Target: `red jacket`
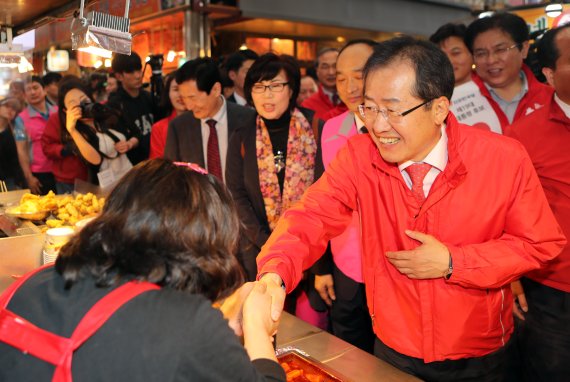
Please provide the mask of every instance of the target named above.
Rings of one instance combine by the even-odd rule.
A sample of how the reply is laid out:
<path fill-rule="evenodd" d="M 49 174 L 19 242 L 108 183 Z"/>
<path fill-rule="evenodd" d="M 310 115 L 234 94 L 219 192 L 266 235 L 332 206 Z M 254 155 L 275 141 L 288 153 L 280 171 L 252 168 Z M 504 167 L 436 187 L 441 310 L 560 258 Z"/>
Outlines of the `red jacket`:
<path fill-rule="evenodd" d="M 65 157 L 61 155 L 61 151 L 64 147 L 61 140 L 60 125 L 60 121 L 58 113 L 54 113 L 50 115 L 41 139 L 41 144 L 44 154 L 53 162 L 52 169 L 55 179 L 59 182 L 70 184 L 74 183 L 75 179 L 87 180 L 88 177 L 87 166 L 80 157 L 73 154 Z"/>
<path fill-rule="evenodd" d="M 512 124 L 522 117 L 531 113 L 544 106 L 549 102 L 554 90 L 553 88 L 538 81 L 528 66 L 523 64 L 522 69 L 527 79 L 528 85 L 528 91 L 519 102 Z M 507 117 L 498 104 L 491 95 L 489 90 L 485 85 L 482 79 L 474 72 L 471 77 L 480 90 L 481 94 L 486 97 L 498 117 L 503 131 L 510 123 Z"/>
<path fill-rule="evenodd" d="M 173 119 L 177 116 L 176 111 L 173 111 L 169 116 L 160 120 L 153 125 L 151 130 L 150 143 L 150 152 L 149 159 L 158 158 L 162 158 L 164 154 L 169 123 Z"/>
<path fill-rule="evenodd" d="M 427 362 L 481 356 L 498 350 L 507 342 L 513 330 L 512 307 L 513 300 L 509 283 L 528 271 L 537 269 L 559 254 L 565 243 L 565 238 L 549 207 L 532 164 L 521 144 L 509 138 L 458 123 L 451 112 L 447 120 L 448 152 L 449 160 L 446 168 L 436 179 L 421 209 L 396 165 L 383 161 L 369 135 L 359 135 L 351 138 L 330 164 L 321 178 L 307 190 L 301 202 L 285 212 L 257 259 L 259 274 L 274 272 L 281 276 L 289 293 L 296 285 L 305 270 L 324 252 L 328 240 L 342 232 L 351 221 L 352 211 L 358 210 L 361 217 L 361 234 L 363 250 L 363 271 L 368 306 L 372 317 L 375 334 L 391 348 L 403 354 L 423 359 Z M 448 247 L 452 256 L 454 269 L 450 279 L 413 280 L 402 274 L 386 260 L 386 251 L 411 250 L 419 245 L 405 234 L 406 229 L 421 231 L 434 236 Z"/>
<path fill-rule="evenodd" d="M 302 102 L 301 106 L 314 111 L 315 113 L 315 117 L 324 121 L 326 121 L 326 114 L 335 107 L 330 99 L 324 92 L 321 85 L 318 86 L 318 92 L 309 97 Z"/>
<path fill-rule="evenodd" d="M 566 236 L 570 238 L 570 120 L 555 101 L 553 97 L 550 103 L 543 108 L 520 120 L 505 130 L 506 135 L 516 138 L 525 146 L 535 167 L 553 212 Z M 545 268 L 531 273 L 527 276 L 540 283 L 570 293 L 570 245 L 567 245 L 559 256 Z"/>

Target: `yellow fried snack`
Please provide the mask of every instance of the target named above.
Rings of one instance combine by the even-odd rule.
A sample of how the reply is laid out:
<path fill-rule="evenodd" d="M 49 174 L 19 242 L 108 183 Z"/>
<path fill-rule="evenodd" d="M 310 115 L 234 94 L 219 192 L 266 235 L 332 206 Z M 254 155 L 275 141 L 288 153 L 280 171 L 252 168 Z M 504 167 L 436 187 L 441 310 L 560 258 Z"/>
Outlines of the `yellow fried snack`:
<path fill-rule="evenodd" d="M 51 219 L 46 222 L 47 225 L 49 221 L 53 220 L 55 221 L 48 224 L 53 225 L 71 226 L 84 218 L 98 214 L 101 210 L 105 202 L 105 198 L 99 198 L 90 192 L 86 194 L 78 194 L 74 196 L 68 195 L 61 197 L 55 199 L 56 203 L 54 210 L 54 214 L 57 219 Z"/>
<path fill-rule="evenodd" d="M 52 228 L 58 228 L 63 226 L 64 225 L 64 221 L 63 220 L 55 219 L 47 219 L 46 222 L 47 227 Z"/>

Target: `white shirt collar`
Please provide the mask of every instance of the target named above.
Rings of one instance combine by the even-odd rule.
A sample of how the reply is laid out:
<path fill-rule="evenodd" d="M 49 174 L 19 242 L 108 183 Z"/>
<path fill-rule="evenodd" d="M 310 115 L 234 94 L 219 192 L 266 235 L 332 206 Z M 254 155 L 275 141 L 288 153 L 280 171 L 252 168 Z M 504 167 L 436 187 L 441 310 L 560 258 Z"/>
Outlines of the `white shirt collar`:
<path fill-rule="evenodd" d="M 366 126 L 365 125 L 364 122 L 355 114 L 354 116 L 356 127 L 358 133 L 361 133 L 361 129 Z"/>
<path fill-rule="evenodd" d="M 225 118 L 227 110 L 226 106 L 226 102 L 223 96 L 220 95 L 220 99 L 222 100 L 222 104 L 220 108 L 216 113 L 214 116 L 206 118 L 200 121 L 204 123 L 208 120 L 213 119 L 217 122 L 218 122 L 224 118 Z"/>
<path fill-rule="evenodd" d="M 425 159 L 417 163 L 425 163 L 429 164 L 441 172 L 445 169 L 448 161 L 448 152 L 447 147 L 448 139 L 446 133 L 446 126 L 444 123 L 441 128 L 441 136 L 438 142 L 426 157 Z M 416 162 L 411 161 L 407 161 L 398 166 L 401 173 L 408 167 Z"/>
<path fill-rule="evenodd" d="M 243 106 L 245 106 L 247 104 L 247 100 L 243 97 L 238 94 L 235 90 L 233 94 L 237 104 Z"/>
<path fill-rule="evenodd" d="M 568 104 L 567 104 L 560 99 L 556 93 L 555 92 L 554 99 L 555 101 L 559 106 L 562 110 L 566 116 L 566 117 L 570 118 L 570 105 Z"/>

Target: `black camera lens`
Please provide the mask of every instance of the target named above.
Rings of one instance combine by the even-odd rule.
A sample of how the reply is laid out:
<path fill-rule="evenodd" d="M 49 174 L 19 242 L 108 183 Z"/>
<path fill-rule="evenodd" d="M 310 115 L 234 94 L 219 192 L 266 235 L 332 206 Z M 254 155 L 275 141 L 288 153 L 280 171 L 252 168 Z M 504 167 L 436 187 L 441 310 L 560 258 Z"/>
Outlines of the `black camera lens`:
<path fill-rule="evenodd" d="M 93 113 L 94 109 L 94 106 L 97 104 L 87 101 L 82 101 L 79 106 L 80 106 L 82 114 L 82 118 L 89 119 L 93 119 L 94 117 Z"/>

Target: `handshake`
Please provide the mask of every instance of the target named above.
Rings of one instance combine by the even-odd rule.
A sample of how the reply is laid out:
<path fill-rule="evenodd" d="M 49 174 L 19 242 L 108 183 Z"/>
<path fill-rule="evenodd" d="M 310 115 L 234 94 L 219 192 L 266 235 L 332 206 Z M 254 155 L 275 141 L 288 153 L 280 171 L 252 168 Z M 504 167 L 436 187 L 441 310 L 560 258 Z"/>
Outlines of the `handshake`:
<path fill-rule="evenodd" d="M 252 282 L 248 282 L 243 285 L 230 296 L 222 301 L 215 302 L 213 306 L 221 311 L 224 316 L 228 321 L 230 327 L 238 337 L 244 337 L 244 345 L 252 358 L 251 350 L 248 344 L 257 341 L 268 342 L 270 346 L 274 336 L 276 334 L 285 298 L 285 291 L 281 286 L 280 278 L 275 274 L 267 274 L 262 277 L 260 281 Z"/>

